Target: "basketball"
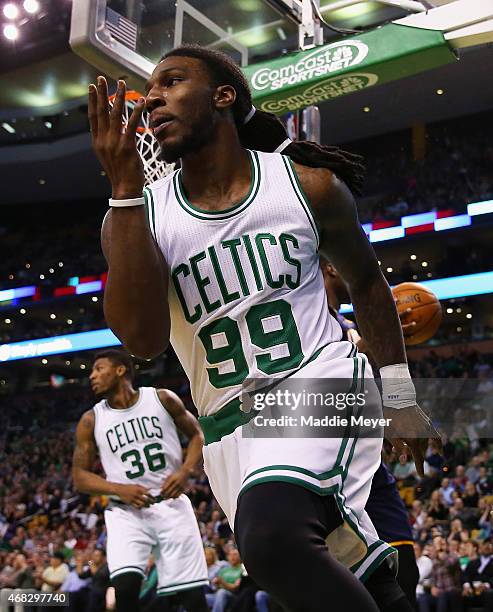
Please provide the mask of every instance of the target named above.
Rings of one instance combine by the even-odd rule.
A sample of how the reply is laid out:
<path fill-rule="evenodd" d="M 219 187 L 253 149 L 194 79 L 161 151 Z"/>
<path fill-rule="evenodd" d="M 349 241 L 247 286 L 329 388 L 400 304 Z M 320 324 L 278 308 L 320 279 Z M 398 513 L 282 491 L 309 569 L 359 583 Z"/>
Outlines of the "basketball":
<path fill-rule="evenodd" d="M 410 308 L 413 311 L 408 313 L 401 319 L 404 324 L 413 322 L 417 323 L 412 330 L 412 334 L 404 333 L 405 345 L 410 346 L 420 344 L 433 337 L 440 325 L 442 317 L 442 308 L 440 302 L 435 294 L 419 283 L 409 282 L 405 282 L 393 287 L 392 292 L 396 300 L 396 304 L 399 314 Z"/>

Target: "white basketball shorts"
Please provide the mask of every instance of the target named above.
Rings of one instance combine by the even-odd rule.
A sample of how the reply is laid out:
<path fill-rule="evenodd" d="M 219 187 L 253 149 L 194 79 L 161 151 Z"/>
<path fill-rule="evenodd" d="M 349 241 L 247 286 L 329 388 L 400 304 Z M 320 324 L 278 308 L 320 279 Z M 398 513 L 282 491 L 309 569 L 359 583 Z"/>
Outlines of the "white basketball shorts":
<path fill-rule="evenodd" d="M 297 484 L 321 495 L 334 495 L 344 523 L 327 537 L 327 544 L 331 553 L 363 581 L 388 557 L 391 564 L 396 550 L 380 539 L 365 510 L 373 476 L 381 461 L 382 437 L 330 438 L 262 438 L 242 435 L 253 425 L 253 420 L 241 410 L 239 400 L 233 400 L 214 415 L 198 419 L 205 434 L 204 465 L 213 492 L 233 528 L 238 499 L 247 489 L 260 483 L 276 481 Z M 325 378 L 352 380 L 356 390 L 375 384 L 371 368 L 365 355 L 358 354 L 353 344 L 345 341 L 331 344 L 324 348 L 317 358 L 293 374 L 290 378 L 320 379 Z M 379 395 L 375 388 L 379 406 L 373 406 L 372 413 L 382 414 Z"/>
<path fill-rule="evenodd" d="M 126 572 L 138 572 L 143 576 L 151 552 L 155 557 L 156 567 L 158 574 L 158 595 L 170 595 L 176 592 L 208 584 L 208 576 L 202 542 L 196 518 L 189 498 L 183 494 L 175 499 L 164 500 L 147 508 L 137 509 L 129 506 L 112 503 L 105 511 L 105 521 L 107 529 L 107 558 L 111 579 Z"/>

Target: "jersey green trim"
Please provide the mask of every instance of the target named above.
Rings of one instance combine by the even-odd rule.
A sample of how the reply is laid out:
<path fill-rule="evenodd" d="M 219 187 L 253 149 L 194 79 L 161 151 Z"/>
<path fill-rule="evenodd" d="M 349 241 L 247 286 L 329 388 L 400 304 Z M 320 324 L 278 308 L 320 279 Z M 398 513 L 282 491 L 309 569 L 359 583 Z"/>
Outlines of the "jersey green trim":
<path fill-rule="evenodd" d="M 266 471 L 279 470 L 299 472 L 317 480 L 326 480 L 341 474 L 343 470 L 342 466 L 330 470 L 319 474 L 298 466 L 288 465 L 284 465 L 271 465 L 260 468 L 250 473 L 243 481 L 244 482 L 253 476 Z"/>
<path fill-rule="evenodd" d="M 301 486 L 319 495 L 324 496 L 336 494 L 339 485 L 334 485 L 327 487 L 316 486 L 300 478 L 293 476 L 285 476 L 273 475 L 259 478 L 244 486 L 243 486 L 238 495 L 238 500 L 241 495 L 254 486 L 262 483 L 271 482 L 285 482 Z"/>
<path fill-rule="evenodd" d="M 141 568 L 137 566 L 124 566 L 120 568 L 111 572 L 110 574 L 110 578 L 112 579 L 117 575 L 119 575 L 123 573 L 137 573 L 141 574 L 145 577 L 145 571 Z"/>
<path fill-rule="evenodd" d="M 282 156 L 283 161 L 293 189 L 298 199 L 306 214 L 315 236 L 318 250 L 320 243 L 320 238 L 318 229 L 309 200 L 302 188 L 293 165 L 291 159 L 285 156 Z"/>
<path fill-rule="evenodd" d="M 198 586 L 205 585 L 209 584 L 209 578 L 203 578 L 195 580 L 181 583 L 176 583 L 168 586 L 162 587 L 158 587 L 156 592 L 158 596 L 168 595 L 172 595 L 176 592 L 190 589 Z"/>
<path fill-rule="evenodd" d="M 361 375 L 356 382 L 360 384 L 360 392 L 364 393 L 364 380 L 365 366 L 366 364 L 364 356 L 353 357 L 355 361 L 361 359 L 362 364 L 361 367 Z M 358 436 L 354 436 L 353 440 L 346 466 L 343 476 L 343 483 L 346 478 L 348 473 L 348 467 L 353 457 L 358 438 Z M 362 405 L 358 411 L 357 410 L 356 417 L 358 417 L 362 414 L 363 406 Z"/>
<path fill-rule="evenodd" d="M 362 566 L 371 554 L 372 553 L 382 545 L 382 541 L 381 540 L 377 540 L 367 548 L 367 554 L 360 561 L 350 567 L 351 571 L 354 573 Z"/>
<path fill-rule="evenodd" d="M 146 208 L 148 215 L 149 226 L 153 237 L 157 243 L 157 239 L 155 223 L 155 206 L 154 199 L 152 191 L 149 187 L 145 187 L 143 192 L 145 201 Z"/>
<path fill-rule="evenodd" d="M 358 572 L 355 573 L 356 577 L 362 582 L 364 583 L 369 577 L 382 563 L 388 556 L 397 554 L 396 549 L 390 546 L 384 549 L 362 574 L 358 576 Z"/>
<path fill-rule="evenodd" d="M 353 345 L 347 358 L 353 357 L 353 378 L 351 387 L 348 393 L 352 393 L 356 388 L 358 377 L 358 363 L 357 358 L 353 356 L 357 351 L 356 345 Z M 335 465 L 338 466 L 341 464 L 344 453 L 347 446 L 349 433 L 349 424 L 345 431 L 337 457 Z"/>
<path fill-rule="evenodd" d="M 249 192 L 241 201 L 226 209 L 218 211 L 208 211 L 194 206 L 187 198 L 183 189 L 182 174 L 181 168 L 173 177 L 173 183 L 176 197 L 179 204 L 187 213 L 196 218 L 202 220 L 225 220 L 237 215 L 242 212 L 253 202 L 259 191 L 261 174 L 259 158 L 257 152 L 248 150 L 251 170 L 251 182 Z"/>

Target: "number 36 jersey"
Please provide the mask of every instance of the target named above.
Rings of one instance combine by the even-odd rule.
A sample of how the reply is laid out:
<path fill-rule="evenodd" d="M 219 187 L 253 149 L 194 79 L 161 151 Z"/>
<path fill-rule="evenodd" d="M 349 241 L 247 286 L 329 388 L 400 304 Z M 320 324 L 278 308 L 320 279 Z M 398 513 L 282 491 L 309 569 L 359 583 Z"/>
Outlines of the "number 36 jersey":
<path fill-rule="evenodd" d="M 159 399 L 156 389 L 149 387 L 140 387 L 138 401 L 132 406 L 125 409 L 113 409 L 105 399 L 94 406 L 95 421 L 94 436 L 107 480 L 122 484 L 138 484 L 150 488 L 153 495 L 158 494 L 165 479 L 182 465 L 182 450 L 174 421 Z"/>
<path fill-rule="evenodd" d="M 248 378 L 281 378 L 300 368 L 324 346 L 341 338 L 340 327 L 328 311 L 323 281 L 318 258 L 318 231 L 310 208 L 289 158 L 280 154 L 248 151 L 251 165 L 251 186 L 246 198 L 224 211 L 206 211 L 189 202 L 184 191 L 181 169 L 144 189 L 151 232 L 169 267 L 169 300 L 171 320 L 171 343 L 191 383 L 192 397 L 201 416 L 209 416 L 241 393 L 242 383 Z"/>

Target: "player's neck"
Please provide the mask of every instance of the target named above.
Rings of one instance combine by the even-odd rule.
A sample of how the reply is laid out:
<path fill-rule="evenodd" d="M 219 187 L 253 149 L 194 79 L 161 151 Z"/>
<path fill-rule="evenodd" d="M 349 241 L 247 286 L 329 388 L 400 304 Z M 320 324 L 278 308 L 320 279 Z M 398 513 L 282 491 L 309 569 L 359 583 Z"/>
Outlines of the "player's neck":
<path fill-rule="evenodd" d="M 132 407 L 138 400 L 140 394 L 139 389 L 135 389 L 130 385 L 124 385 L 115 392 L 108 396 L 107 401 L 112 409 L 124 409 Z"/>
<path fill-rule="evenodd" d="M 194 204 L 201 208 L 209 210 L 222 210 L 228 208 L 243 198 L 249 191 L 251 179 L 251 169 L 249 155 L 240 143 L 236 129 L 232 124 L 227 123 L 219 129 L 211 141 L 193 153 L 182 158 L 182 179 L 187 198 Z"/>

